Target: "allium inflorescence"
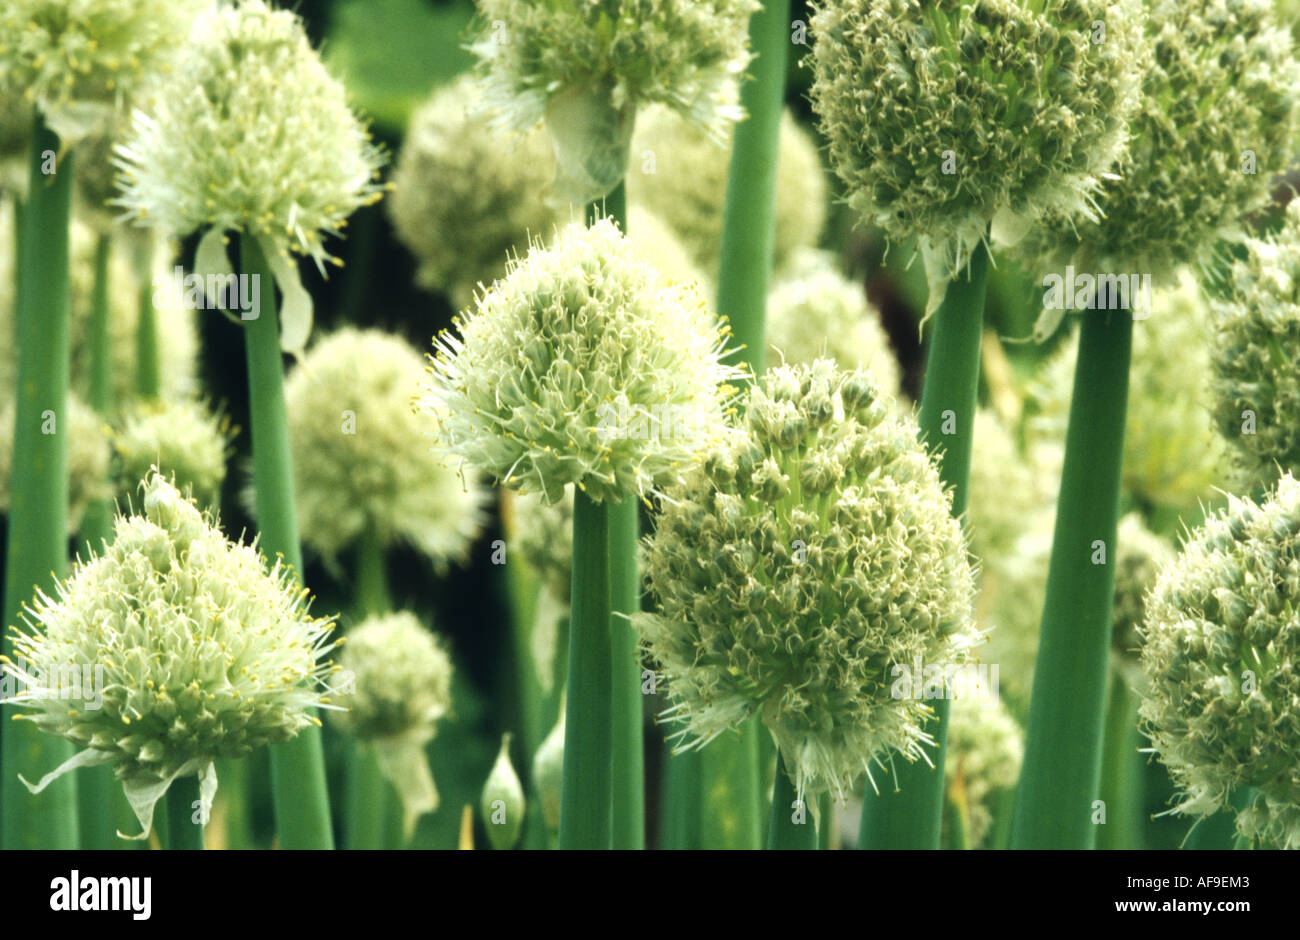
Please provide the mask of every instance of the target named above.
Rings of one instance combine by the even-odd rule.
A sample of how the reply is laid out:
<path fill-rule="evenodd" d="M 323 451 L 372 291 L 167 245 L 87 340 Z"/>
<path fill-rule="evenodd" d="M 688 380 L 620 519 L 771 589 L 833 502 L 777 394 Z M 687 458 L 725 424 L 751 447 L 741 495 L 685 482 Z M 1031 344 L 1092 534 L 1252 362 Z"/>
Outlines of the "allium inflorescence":
<path fill-rule="evenodd" d="M 382 156 L 348 106 L 344 87 L 326 71 L 293 12 L 272 9 L 261 0 L 239 0 L 237 4 L 222 3 L 198 16 L 177 66 L 152 89 L 150 112 L 136 111 L 127 140 L 117 148 L 123 194 L 120 203 L 134 218 L 176 236 L 206 230 L 195 259 L 200 273 L 229 270 L 222 239 L 229 230 L 257 238 L 285 297 L 282 311 L 284 348 L 300 352 L 310 332 L 311 305 L 289 252 L 310 256 L 321 270 L 329 256 L 322 238 L 338 234 L 353 211 L 380 199 L 378 172 Z"/>
<path fill-rule="evenodd" d="M 1084 270 L 1138 270 L 1162 281 L 1175 265 L 1206 262 L 1218 239 L 1239 236 L 1242 217 L 1268 203 L 1271 176 L 1290 165 L 1300 111 L 1300 65 L 1293 57 L 1290 36 L 1274 19 L 1268 3 L 1257 0 L 1146 0 L 1145 32 L 1151 51 L 1137 110 L 1130 119 L 1131 143 L 1115 168 L 1120 178 L 1108 183 L 1099 201 L 1104 218 L 1090 221 L 1056 212 L 1020 246 L 1042 263 L 1058 266 L 1072 260 Z"/>
<path fill-rule="evenodd" d="M 750 393 L 743 433 L 712 448 L 681 484 L 668 488 L 655 533 L 647 540 L 646 579 L 659 603 L 659 612 L 636 618 L 651 657 L 663 666 L 673 704 L 665 716 L 682 721 L 687 747 L 701 745 L 757 713 L 771 732 L 800 791 L 842 793 L 889 749 L 916 760 L 931 741 L 922 726 L 931 710 L 919 694 L 894 698 L 892 667 L 962 663 L 978 638 L 971 622 L 973 575 L 959 523 L 950 516 L 951 502 L 909 416 L 900 416 L 864 371 L 841 372 L 827 359 L 808 365 L 774 367 Z"/>
<path fill-rule="evenodd" d="M 1283 229 L 1277 236 L 1248 240 L 1244 257 L 1233 265 L 1228 298 L 1214 305 L 1212 372 L 1215 423 L 1234 448 L 1248 482 L 1272 481 L 1282 470 L 1300 474 L 1300 371 L 1296 364 L 1296 351 L 1300 346 L 1300 308 L 1295 291 L 1300 279 L 1300 200 L 1288 204 Z"/>
<path fill-rule="evenodd" d="M 416 277 L 424 286 L 445 290 L 459 309 L 471 303 L 476 285 L 491 282 L 503 273 L 510 252 L 528 248 L 530 239 L 551 232 L 558 215 L 542 198 L 554 174 L 554 160 L 544 135 L 539 129 L 517 136 L 493 130 L 483 116 L 473 113 L 468 99 L 475 88 L 469 79 L 462 79 L 440 89 L 414 113 L 393 176 L 393 193 L 387 205 L 398 237 L 420 262 Z"/>
<path fill-rule="evenodd" d="M 385 547 L 402 541 L 416 547 L 440 569 L 464 559 L 483 524 L 485 495 L 475 473 L 456 473 L 433 451 L 426 422 L 413 411 L 411 400 L 425 372 L 420 355 L 400 337 L 379 331 L 347 327 L 318 340 L 287 379 L 285 391 L 290 443 L 295 454 L 294 469 L 299 524 L 303 541 L 331 561 L 366 534 Z"/>
<path fill-rule="evenodd" d="M 1139 630 L 1145 618 L 1147 596 L 1155 584 L 1160 572 L 1175 561 L 1176 553 L 1170 540 L 1151 531 L 1137 512 L 1130 512 L 1120 519 L 1115 556 L 1115 593 L 1112 623 L 1112 649 L 1124 663 L 1132 663 L 1140 648 Z"/>
<path fill-rule="evenodd" d="M 234 431 L 226 416 L 214 412 L 200 401 L 188 399 L 143 402 L 129 409 L 121 424 L 111 435 L 119 497 L 128 497 L 154 465 L 201 508 L 215 508 L 219 503 Z"/>
<path fill-rule="evenodd" d="M 1164 568 L 1148 602 L 1146 621 L 1141 633 L 1143 668 L 1150 687 L 1141 705 L 1143 727 L 1181 793 L 1173 812 L 1203 816 L 1228 808 L 1232 792 L 1242 787 L 1255 787 L 1259 794 L 1236 818 L 1240 833 L 1276 848 L 1300 849 L 1300 605 L 1300 483 L 1287 473 L 1261 503 L 1234 497 L 1190 535 L 1176 563 Z"/>
<path fill-rule="evenodd" d="M 409 612 L 399 612 L 369 618 L 349 632 L 339 663 L 342 673 L 340 702 L 347 710 L 333 712 L 330 719 L 346 734 L 374 747 L 380 768 L 402 797 L 408 834 L 419 815 L 437 808 L 439 799 L 424 751 L 425 745 L 435 736 L 437 723 L 448 712 L 451 702 L 452 663 L 441 643 Z"/>
<path fill-rule="evenodd" d="M 815 4 L 812 102 L 851 206 L 895 241 L 916 237 L 932 284 L 930 309 L 937 307 L 945 283 L 956 274 L 993 223 L 1013 234 L 1051 209 L 1071 218 L 1089 215 L 1102 178 L 1122 151 L 1142 67 L 1140 4 L 1135 0 L 940 0 L 847 0 Z"/>
<path fill-rule="evenodd" d="M 1019 726 L 1000 699 L 990 701 L 985 690 L 979 694 L 957 695 L 950 708 L 945 773 L 950 794 L 959 789 L 967 812 L 969 847 L 980 848 L 987 839 L 992 822 L 992 801 L 997 793 L 1014 788 L 1018 779 L 1023 756 L 1024 736 Z"/>
<path fill-rule="evenodd" d="M 260 745 L 287 740 L 316 720 L 310 709 L 323 704 L 332 622 L 309 616 L 307 595 L 292 572 L 277 561 L 268 575 L 257 547 L 229 543 L 214 523 L 156 472 L 143 483 L 143 515 L 117 517 L 112 544 L 76 567 L 51 598 L 42 593 L 24 616 L 29 631 L 14 630 L 14 660 L 4 670 L 26 686 L 14 700 L 40 730 L 67 738 L 83 750 L 44 777 L 33 792 L 78 766 L 110 762 L 147 836 L 155 803 L 178 776 L 198 774 L 205 813 L 217 786 L 214 758 L 239 758 Z M 66 685 L 72 675 L 84 675 L 95 694 Z"/>
<path fill-rule="evenodd" d="M 732 393 L 727 383 L 741 373 L 721 360 L 728 331 L 714 320 L 694 285 L 675 282 L 644 261 L 611 221 L 602 220 L 589 229 L 575 223 L 558 233 L 549 249 L 539 247 L 511 265 L 507 275 L 479 297 L 475 311 L 456 321 L 460 336 L 445 332 L 436 339 L 421 409 L 439 420 L 435 435 L 441 446 L 510 488 L 541 493 L 547 503 L 560 499 L 567 484 L 574 483 L 595 501 L 620 501 L 625 493 L 641 494 L 676 479 L 701 449 L 725 432 L 724 413 Z"/>
<path fill-rule="evenodd" d="M 669 106 L 720 140 L 729 126 L 743 114 L 738 104 L 737 80 L 748 61 L 747 27 L 750 14 L 759 7 L 755 0 L 598 0 L 478 0 L 483 29 L 472 49 L 482 62 L 488 104 L 509 124 L 525 130 L 544 118 L 552 136 L 559 164 L 558 191 L 577 204 L 600 198 L 615 187 L 626 171 L 629 142 L 638 108 L 653 102 Z"/>

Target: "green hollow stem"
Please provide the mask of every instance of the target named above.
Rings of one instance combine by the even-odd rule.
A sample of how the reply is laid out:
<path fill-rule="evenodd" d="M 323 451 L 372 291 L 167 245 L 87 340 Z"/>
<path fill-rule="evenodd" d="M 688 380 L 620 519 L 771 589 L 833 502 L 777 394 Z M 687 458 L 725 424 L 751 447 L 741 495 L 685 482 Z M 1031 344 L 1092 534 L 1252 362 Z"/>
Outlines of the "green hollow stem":
<path fill-rule="evenodd" d="M 3 626 L 19 623 L 19 613 L 39 589 L 52 594 L 57 581 L 67 574 L 68 549 L 67 536 L 68 492 L 66 399 L 69 374 L 69 226 L 74 167 L 71 153 L 60 156 L 53 175 L 42 174 L 45 152 L 59 153 L 61 143 L 38 110 L 31 140 L 29 185 L 19 263 L 21 291 L 17 294 L 18 348 L 16 404 L 4 586 Z M 0 823 L 0 843 L 6 849 L 74 849 L 79 843 L 76 775 L 66 774 L 37 795 L 30 794 L 18 776 L 34 781 L 61 764 L 74 753 L 70 742 L 42 733 L 30 722 L 10 722 L 14 709 L 4 707 L 5 728 L 0 745 L 0 796 L 4 809 Z M 12 646 L 6 629 L 3 653 L 12 655 Z"/>
<path fill-rule="evenodd" d="M 389 783 L 382 773 L 373 746 L 358 742 L 350 742 L 350 753 L 347 768 L 348 849 L 375 850 L 394 847 L 386 844 L 385 832 L 391 795 Z"/>
<path fill-rule="evenodd" d="M 966 850 L 970 848 L 969 841 L 969 830 L 968 807 L 964 792 L 958 793 L 950 792 L 945 801 L 948 825 L 948 847 L 953 850 Z"/>
<path fill-rule="evenodd" d="M 700 755 L 699 751 L 688 751 L 673 755 L 671 745 L 664 744 L 663 804 L 660 814 L 660 848 L 671 850 L 694 850 L 700 848 L 700 815 L 701 801 L 699 791 L 702 775 L 699 767 Z"/>
<path fill-rule="evenodd" d="M 580 488 L 574 495 L 572 586 L 565 742 L 563 761 L 559 848 L 564 849 L 608 849 L 611 845 L 612 800 L 611 787 L 611 696 L 612 692 L 608 515 L 606 505 L 592 501 Z"/>
<path fill-rule="evenodd" d="M 135 339 L 136 364 L 135 391 L 141 398 L 154 399 L 160 396 L 160 374 L 156 314 L 153 302 L 152 286 L 144 280 L 138 287 L 137 303 L 138 307 L 137 327 Z"/>
<path fill-rule="evenodd" d="M 795 786 L 784 766 L 784 759 L 778 752 L 778 758 L 766 847 L 769 850 L 813 850 L 819 847 L 818 833 L 809 808 L 799 804 Z M 820 825 L 830 825 L 830 820 L 824 818 Z"/>
<path fill-rule="evenodd" d="M 1094 846 L 1106 699 L 1114 583 L 1114 566 L 1133 324 L 1128 310 L 1088 312 L 1082 326 L 1066 440 L 1066 447 L 1022 769 L 1012 830 L 1011 848 L 1086 849 Z"/>
<path fill-rule="evenodd" d="M 168 832 L 166 846 L 170 850 L 202 850 L 204 846 L 203 824 L 194 821 L 199 810 L 200 797 L 198 776 L 193 774 L 176 778 L 165 797 Z"/>
<path fill-rule="evenodd" d="M 946 296 L 934 314 L 918 420 L 922 436 L 938 455 L 940 478 L 952 492 L 952 515 L 963 519 L 967 508 L 974 421 L 977 404 L 981 344 L 989 257 L 982 243 L 974 250 L 966 270 L 948 285 Z M 938 849 L 940 845 L 944 800 L 944 771 L 949 703 L 945 697 L 930 703 L 936 713 L 924 727 L 937 744 L 930 756 L 933 768 L 923 760 L 910 763 L 897 762 L 893 788 L 885 784 L 879 794 L 868 793 L 864 800 L 858 846 L 867 849 Z"/>
<path fill-rule="evenodd" d="M 1112 668 L 1104 734 L 1100 797 L 1106 805 L 1106 824 L 1097 828 L 1097 849 L 1130 850 L 1143 848 L 1143 760 L 1138 750 L 1140 743 L 1137 727 L 1139 702 L 1138 697 L 1118 670 Z"/>
<path fill-rule="evenodd" d="M 295 507 L 292 465 L 283 384 L 283 365 L 275 313 L 248 320 L 244 325 L 248 369 L 255 497 L 261 550 L 271 564 L 279 557 L 301 577 L 302 566 Z M 273 799 L 280 848 L 287 849 L 327 849 L 334 848 L 320 729 L 311 725 L 293 739 L 270 747 Z M 276 311 L 274 279 L 256 239 L 243 236 L 240 240 L 240 263 L 242 272 L 256 277 L 261 312 Z"/>
<path fill-rule="evenodd" d="M 745 721 L 737 734 L 726 734 L 699 751 L 701 779 L 699 820 L 701 849 L 719 849 L 756 850 L 763 846 L 762 818 L 763 808 L 759 780 L 759 737 L 767 732 L 756 715 Z"/>
<path fill-rule="evenodd" d="M 357 563 L 353 602 L 357 621 L 369 616 L 388 613 L 393 608 L 388 576 L 386 553 L 384 547 L 371 530 L 363 535 L 357 547 Z"/>

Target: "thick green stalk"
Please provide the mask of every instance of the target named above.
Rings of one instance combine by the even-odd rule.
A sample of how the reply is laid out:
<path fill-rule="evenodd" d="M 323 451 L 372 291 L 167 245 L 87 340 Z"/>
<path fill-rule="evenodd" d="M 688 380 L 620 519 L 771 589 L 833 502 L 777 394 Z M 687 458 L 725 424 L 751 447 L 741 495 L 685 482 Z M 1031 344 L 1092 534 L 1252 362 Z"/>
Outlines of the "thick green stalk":
<path fill-rule="evenodd" d="M 200 798 L 198 775 L 185 775 L 175 780 L 165 797 L 166 812 L 168 819 L 168 837 L 165 846 L 171 850 L 202 850 L 204 846 L 203 824 L 196 824 L 194 820 Z"/>
<path fill-rule="evenodd" d="M 240 237 L 241 272 L 256 276 L 262 316 L 245 322 L 255 494 L 261 550 L 272 564 L 278 556 L 301 577 L 302 568 L 283 382 L 283 369 L 275 302 L 274 278 L 255 238 Z M 308 727 L 292 740 L 271 747 L 272 784 L 280 848 L 287 849 L 333 849 L 333 839 L 319 727 Z"/>
<path fill-rule="evenodd" d="M 383 546 L 371 531 L 366 531 L 358 544 L 356 576 L 353 602 L 357 620 L 388 612 L 393 608 L 388 579 L 386 554 Z"/>
<path fill-rule="evenodd" d="M 759 782 L 759 737 L 768 732 L 755 715 L 744 722 L 738 734 L 729 733 L 711 743 L 699 752 L 701 778 L 700 847 L 707 849 L 759 849 L 762 845 L 762 814 L 764 810 Z"/>
<path fill-rule="evenodd" d="M 611 845 L 612 800 L 611 787 L 611 662 L 610 599 L 608 540 L 609 531 L 607 506 L 592 501 L 580 488 L 574 495 L 572 586 L 568 682 L 559 843 L 561 849 L 608 849 Z"/>
<path fill-rule="evenodd" d="M 135 390 L 140 397 L 150 399 L 160 397 L 160 369 L 158 348 L 156 314 L 153 303 L 152 286 L 146 281 L 138 285 L 138 311 L 136 339 L 136 365 Z"/>
<path fill-rule="evenodd" d="M 1112 669 L 1104 735 L 1100 797 L 1106 804 L 1106 825 L 1098 827 L 1097 849 L 1129 850 L 1143 848 L 1143 759 L 1139 752 L 1140 736 L 1137 727 L 1139 702 L 1137 696 L 1117 669 Z"/>
<path fill-rule="evenodd" d="M 68 548 L 67 538 L 68 494 L 66 397 L 69 373 L 69 227 L 74 158 L 64 153 L 51 176 L 41 173 L 46 152 L 58 153 L 60 142 L 38 111 L 33 129 L 28 197 L 19 265 L 21 290 L 16 301 L 19 340 L 15 419 L 4 587 L 3 626 L 18 624 L 20 611 L 40 589 L 52 594 L 56 582 L 67 574 Z M 4 722 L 0 792 L 4 808 L 0 829 L 4 849 L 70 849 L 78 847 L 77 783 L 74 774 L 66 774 L 39 795 L 30 794 L 17 775 L 35 781 L 67 759 L 73 752 L 70 742 L 39 732 L 32 722 Z M 3 650 L 9 656 L 13 649 L 6 629 Z M 6 720 L 13 710 L 4 708 Z"/>
<path fill-rule="evenodd" d="M 1089 311 L 1082 326 L 1067 433 L 1065 456 L 1022 768 L 1012 832 L 1012 848 L 1082 849 L 1094 846 L 1099 785 L 1114 585 L 1114 565 L 1133 323 L 1128 311 Z"/>
<path fill-rule="evenodd" d="M 766 848 L 770 850 L 810 850 L 819 848 L 817 829 L 808 806 L 796 806 L 797 796 L 794 784 L 785 769 L 783 758 L 778 752 L 778 757 L 771 812 Z M 830 825 L 829 819 L 823 818 L 820 825 Z"/>
<path fill-rule="evenodd" d="M 384 837 L 390 799 L 390 785 L 380 769 L 373 746 L 357 742 L 349 742 L 350 752 L 347 767 L 347 817 L 348 849 L 376 850 L 395 847 L 386 843 Z"/>
<path fill-rule="evenodd" d="M 952 492 L 952 514 L 962 519 L 966 511 L 978 383 L 988 264 L 988 253 L 982 245 L 975 249 L 965 272 L 948 285 L 946 296 L 934 315 L 918 421 L 923 438 L 938 454 L 941 480 Z M 930 757 L 934 769 L 922 760 L 907 764 L 895 759 L 896 777 L 892 789 L 887 781 L 878 796 L 870 792 L 865 796 L 858 847 L 874 849 L 939 849 L 942 824 L 948 701 L 942 698 L 932 702 L 936 716 L 925 725 L 937 744 Z"/>
<path fill-rule="evenodd" d="M 663 799 L 660 814 L 660 848 L 671 850 L 692 850 L 700 848 L 701 822 L 700 818 L 701 802 L 699 791 L 702 775 L 699 768 L 700 752 L 692 750 L 673 755 L 671 745 L 664 745 Z"/>
<path fill-rule="evenodd" d="M 946 801 L 949 839 L 947 844 L 951 850 L 965 850 L 969 848 L 969 838 L 968 806 L 964 791 L 959 793 L 949 793 Z"/>

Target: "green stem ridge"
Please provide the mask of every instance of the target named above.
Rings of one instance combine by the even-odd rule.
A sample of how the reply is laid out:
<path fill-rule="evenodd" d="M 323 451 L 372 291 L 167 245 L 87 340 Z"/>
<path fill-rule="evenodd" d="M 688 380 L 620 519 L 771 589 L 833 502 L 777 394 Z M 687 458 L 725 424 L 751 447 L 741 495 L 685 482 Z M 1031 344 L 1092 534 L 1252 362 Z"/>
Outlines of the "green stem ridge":
<path fill-rule="evenodd" d="M 619 503 L 609 505 L 608 512 L 610 559 L 612 738 L 612 847 L 616 849 L 645 849 L 643 719 L 640 665 L 637 637 L 629 617 L 641 608 L 636 553 L 639 530 L 638 504 L 634 496 L 628 495 Z"/>
<path fill-rule="evenodd" d="M 938 454 L 941 480 L 952 492 L 952 515 L 962 519 L 967 508 L 974 421 L 977 403 L 981 340 L 989 258 L 985 246 L 975 248 L 966 271 L 949 285 L 946 296 L 935 313 L 918 418 L 920 432 Z M 939 849 L 944 803 L 944 770 L 949 702 L 940 698 L 932 703 L 936 715 L 925 726 L 937 744 L 931 755 L 933 769 L 922 760 L 908 764 L 897 760 L 894 787 L 884 786 L 879 794 L 867 793 L 864 803 L 858 844 L 861 849 Z"/>
<path fill-rule="evenodd" d="M 574 497 L 572 585 L 568 683 L 559 840 L 560 849 L 608 849 L 611 845 L 612 800 L 611 795 L 612 693 L 609 556 L 608 551 L 609 523 L 606 505 L 594 502 L 579 488 Z"/>
<path fill-rule="evenodd" d="M 386 844 L 385 831 L 390 797 L 390 785 L 380 769 L 374 747 L 366 742 L 349 741 L 347 792 L 348 850 L 375 850 L 397 847 Z"/>
<path fill-rule="evenodd" d="M 138 286 L 138 312 L 136 338 L 136 366 L 135 389 L 140 398 L 153 399 L 160 397 L 160 369 L 158 348 L 156 315 L 151 285 L 146 281 Z"/>
<path fill-rule="evenodd" d="M 357 546 L 357 565 L 353 601 L 357 622 L 369 616 L 387 613 L 393 608 L 387 570 L 387 562 L 385 548 L 372 531 L 366 531 Z"/>
<path fill-rule="evenodd" d="M 166 847 L 171 850 L 202 850 L 204 846 L 203 826 L 193 821 L 200 797 L 198 776 L 193 774 L 176 778 L 165 798 L 168 827 Z"/>
<path fill-rule="evenodd" d="M 276 315 L 274 279 L 255 237 L 240 237 L 241 268 L 244 274 L 256 275 L 262 316 L 245 322 L 256 507 L 261 549 L 271 565 L 278 556 L 301 578 L 302 566 L 296 515 L 292 467 L 283 383 L 283 368 Z M 333 844 L 320 729 L 311 725 L 290 741 L 270 746 L 274 806 L 281 849 L 331 849 Z"/>
<path fill-rule="evenodd" d="M 1138 749 L 1141 745 L 1137 728 L 1139 700 L 1120 671 L 1112 667 L 1105 724 L 1100 793 L 1107 806 L 1106 825 L 1098 827 L 1097 849 L 1129 850 L 1143 848 L 1143 759 Z"/>
<path fill-rule="evenodd" d="M 810 850 L 819 848 L 817 828 L 814 823 L 809 806 L 795 807 L 797 796 L 793 782 L 785 769 L 783 757 L 778 754 L 772 805 L 766 848 L 770 850 Z M 822 819 L 821 825 L 829 825 L 829 819 Z M 796 816 L 802 818 L 802 822 L 796 822 Z"/>
<path fill-rule="evenodd" d="M 1080 849 L 1093 847 L 1097 835 L 1094 820 L 1099 788 L 1114 587 L 1114 567 L 1133 324 L 1128 311 L 1099 311 L 1086 313 L 1082 327 L 1068 425 L 1064 463 L 1025 746 L 1012 831 L 1012 848 Z M 1099 564 L 1098 543 L 1104 544 L 1105 560 Z"/>
<path fill-rule="evenodd" d="M 45 152 L 60 153 L 60 141 L 38 111 L 31 140 L 29 194 L 24 213 L 16 309 L 19 342 L 14 439 L 4 590 L 3 627 L 17 623 L 21 611 L 39 589 L 53 594 L 55 583 L 67 574 L 68 548 L 66 532 L 68 510 L 67 427 L 66 399 L 69 376 L 69 224 L 74 167 L 71 153 L 60 156 L 54 174 L 42 174 Z M 5 848 L 73 849 L 79 845 L 76 775 L 63 775 L 38 796 L 30 794 L 17 775 L 35 781 L 73 755 L 71 742 L 42 733 L 30 722 L 6 722 L 2 740 L 3 770 L 0 774 L 0 795 L 5 810 L 0 823 L 0 843 Z M 4 653 L 13 653 L 6 629 Z M 44 433 L 53 419 L 54 433 Z M 5 718 L 14 713 L 6 706 Z"/>

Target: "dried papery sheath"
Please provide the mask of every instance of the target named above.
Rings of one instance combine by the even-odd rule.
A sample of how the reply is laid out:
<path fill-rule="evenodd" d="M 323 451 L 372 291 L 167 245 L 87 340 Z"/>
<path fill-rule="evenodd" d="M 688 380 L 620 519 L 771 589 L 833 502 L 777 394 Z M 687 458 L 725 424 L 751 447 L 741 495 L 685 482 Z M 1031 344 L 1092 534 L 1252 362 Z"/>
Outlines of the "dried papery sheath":
<path fill-rule="evenodd" d="M 749 16 L 759 5 L 753 0 L 552 0 L 543 4 L 526 0 L 478 0 L 482 28 L 472 48 L 480 60 L 487 106 L 498 114 L 497 121 L 525 130 L 545 119 L 558 158 L 557 195 L 579 205 L 605 196 L 624 177 L 633 125 L 639 109 L 654 102 L 668 106 L 721 141 L 729 126 L 743 115 L 738 103 L 737 79 L 748 61 L 747 32 Z"/>
<path fill-rule="evenodd" d="M 1295 362 L 1300 345 L 1300 305 L 1296 301 L 1296 285 L 1300 280 L 1300 202 L 1289 203 L 1282 230 L 1274 236 L 1246 241 L 1244 258 L 1234 263 L 1227 298 L 1214 304 L 1212 358 L 1213 415 L 1219 431 L 1233 447 L 1245 485 L 1273 481 L 1283 470 L 1300 474 L 1300 370 Z"/>
<path fill-rule="evenodd" d="M 214 509 L 219 505 L 232 439 L 236 432 L 226 416 L 215 412 L 198 400 L 143 401 L 129 409 L 119 427 L 112 431 L 111 438 L 119 502 L 125 504 L 141 481 L 155 465 L 178 489 L 202 508 Z"/>
<path fill-rule="evenodd" d="M 40 730 L 69 739 L 82 750 L 31 788 L 35 792 L 77 767 L 110 762 L 143 828 L 140 839 L 150 832 L 154 806 L 177 777 L 197 774 L 205 814 L 217 787 L 214 759 L 242 757 L 258 746 L 290 739 L 315 720 L 310 709 L 329 706 L 325 695 L 332 622 L 308 614 L 308 595 L 290 571 L 277 562 L 268 572 L 256 547 L 229 543 L 214 522 L 160 475 L 152 472 L 142 485 L 143 514 L 117 517 L 112 545 L 78 565 L 52 598 L 41 593 L 24 617 L 28 630 L 14 629 L 14 660 L 4 670 L 24 687 L 13 699 Z"/>
<path fill-rule="evenodd" d="M 199 275 L 230 272 L 223 236 L 231 230 L 257 239 L 284 296 L 281 309 L 282 343 L 287 352 L 301 353 L 311 330 L 311 301 L 298 276 L 293 254 L 309 256 L 323 273 L 328 254 L 323 238 L 339 234 L 352 212 L 381 198 L 378 172 L 382 156 L 348 106 L 344 87 L 326 71 L 293 12 L 271 9 L 261 0 L 221 3 L 199 15 L 174 67 L 151 88 L 149 111 L 135 111 L 127 140 L 116 149 L 123 193 L 119 203 L 132 218 L 177 237 L 204 230 L 194 264 Z"/>
<path fill-rule="evenodd" d="M 447 291 L 457 309 L 471 304 L 476 285 L 489 284 L 504 273 L 509 254 L 527 249 L 532 238 L 548 234 L 559 219 L 542 198 L 554 175 L 554 160 L 544 133 L 538 128 L 519 136 L 490 127 L 485 116 L 473 111 L 473 97 L 478 87 L 466 77 L 438 90 L 413 115 L 393 176 L 393 192 L 387 204 L 398 237 L 418 260 L 417 278 L 423 286 Z"/>
<path fill-rule="evenodd" d="M 895 242 L 916 237 L 931 285 L 927 314 L 938 307 L 950 279 L 959 273 L 993 224 L 995 236 L 1012 240 L 1047 211 L 1072 219 L 1095 215 L 1094 197 L 1123 148 L 1144 64 L 1140 0 L 847 0 L 816 4 L 810 30 L 814 33 L 812 102 L 851 207 Z"/>
<path fill-rule="evenodd" d="M 1288 472 L 1260 503 L 1237 496 L 1190 534 L 1176 562 L 1164 568 L 1147 603 L 1145 624 L 1141 630 L 1143 668 L 1149 684 L 1139 712 L 1153 751 L 1167 767 L 1180 793 L 1171 813 L 1204 816 L 1229 807 L 1232 794 L 1241 787 L 1256 787 L 1258 795 L 1237 817 L 1238 831 L 1259 844 L 1286 849 L 1300 849 L 1300 674 L 1294 666 L 1300 653 L 1300 617 L 1295 598 L 1300 595 L 1300 484 Z"/>
<path fill-rule="evenodd" d="M 7 0 L 0 10 L 0 95 L 20 93 L 29 108 L 35 104 L 66 145 L 103 126 L 149 77 L 170 67 L 196 13 L 204 6 L 204 0 Z"/>
<path fill-rule="evenodd" d="M 331 720 L 342 732 L 375 749 L 380 768 L 402 798 L 405 830 L 408 837 L 420 815 L 437 809 L 439 799 L 425 753 L 425 745 L 434 738 L 437 723 L 450 709 L 452 663 L 441 643 L 409 612 L 401 612 L 369 618 L 349 632 L 340 661 L 339 703 L 347 709 L 331 713 Z"/>
<path fill-rule="evenodd" d="M 1270 179 L 1291 163 L 1300 113 L 1300 65 L 1293 57 L 1290 35 L 1274 20 L 1269 3 L 1258 0 L 1146 0 L 1145 40 L 1151 49 L 1136 113 L 1130 119 L 1131 142 L 1098 200 L 1103 217 L 1092 221 L 1055 212 L 1019 246 L 1038 268 L 1059 271 L 1070 261 L 1081 271 L 1142 272 L 1167 285 L 1176 265 L 1206 263 L 1219 240 L 1243 237 L 1242 218 L 1269 203 Z M 1052 319 L 1045 313 L 1037 332 L 1045 336 Z"/>
<path fill-rule="evenodd" d="M 425 373 L 419 354 L 401 338 L 381 331 L 347 327 L 317 341 L 287 378 L 285 389 L 299 523 L 303 541 L 331 562 L 365 535 L 376 539 L 382 548 L 403 542 L 419 549 L 440 571 L 465 559 L 483 524 L 486 496 L 475 473 L 454 471 L 432 450 L 428 420 L 415 414 L 410 401 Z"/>
<path fill-rule="evenodd" d="M 910 416 L 901 415 L 864 371 L 842 372 L 826 359 L 812 364 L 771 368 L 749 394 L 743 433 L 712 448 L 680 484 L 667 488 L 655 533 L 647 539 L 646 572 L 660 611 L 635 618 L 649 653 L 663 668 L 672 705 L 664 717 L 682 722 L 683 747 L 701 746 L 757 713 L 770 731 L 800 792 L 845 792 L 873 761 L 883 765 L 892 750 L 913 761 L 932 743 L 922 726 L 930 712 L 919 675 L 904 688 L 899 677 L 919 661 L 929 666 L 962 664 L 979 638 L 972 624 L 973 576 L 959 522 L 950 516 L 950 498 Z"/>
<path fill-rule="evenodd" d="M 712 279 L 717 276 L 733 134 L 729 134 L 725 146 L 679 115 L 664 107 L 648 108 L 640 118 L 633 140 L 628 175 L 628 192 L 631 203 L 657 213 L 676 233 L 702 270 Z M 777 151 L 773 263 L 778 273 L 794 256 L 799 249 L 816 245 L 827 216 L 827 179 L 814 140 L 788 109 L 781 115 Z M 631 225 L 631 237 L 636 238 L 636 225 Z"/>
<path fill-rule="evenodd" d="M 434 433 L 438 445 L 511 489 L 540 493 L 546 502 L 559 501 L 567 484 L 575 484 L 594 501 L 620 501 L 624 493 L 644 494 L 677 478 L 697 453 L 726 432 L 724 416 L 739 369 L 722 363 L 728 331 L 713 318 L 695 286 L 672 281 L 646 262 L 608 219 L 588 228 L 574 224 L 559 232 L 549 248 L 536 247 L 479 297 L 474 311 L 455 321 L 460 335 L 447 332 L 438 337 L 419 408 L 439 421 Z"/>

